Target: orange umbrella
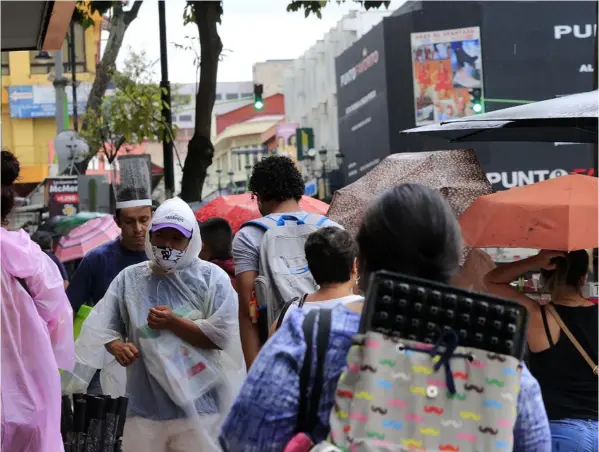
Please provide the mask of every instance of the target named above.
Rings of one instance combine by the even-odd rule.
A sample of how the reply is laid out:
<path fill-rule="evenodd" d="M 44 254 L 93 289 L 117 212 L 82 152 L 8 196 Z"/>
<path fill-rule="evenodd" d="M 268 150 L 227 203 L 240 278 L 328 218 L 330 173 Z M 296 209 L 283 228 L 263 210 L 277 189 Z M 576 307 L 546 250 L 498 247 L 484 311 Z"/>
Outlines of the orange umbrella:
<path fill-rule="evenodd" d="M 598 247 L 598 200 L 599 183 L 597 178 L 583 175 L 567 175 L 533 184 L 479 197 L 459 218 L 465 243 L 473 247 L 500 247 L 546 249 L 569 251 Z"/>
<path fill-rule="evenodd" d="M 249 193 L 235 195 L 221 196 L 209 202 L 196 211 L 196 218 L 201 221 L 205 221 L 210 218 L 219 217 L 226 219 L 230 223 L 234 233 L 238 231 L 242 224 L 248 221 L 256 219 L 261 217 L 256 200 L 252 200 Z M 329 205 L 314 198 L 303 196 L 299 203 L 302 210 L 307 212 L 325 215 L 329 209 Z"/>

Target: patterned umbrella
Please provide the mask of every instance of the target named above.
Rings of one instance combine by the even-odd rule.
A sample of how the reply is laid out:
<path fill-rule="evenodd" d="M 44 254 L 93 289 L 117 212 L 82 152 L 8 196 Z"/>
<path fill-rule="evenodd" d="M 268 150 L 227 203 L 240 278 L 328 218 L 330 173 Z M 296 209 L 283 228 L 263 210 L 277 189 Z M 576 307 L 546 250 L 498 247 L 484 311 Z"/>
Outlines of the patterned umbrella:
<path fill-rule="evenodd" d="M 196 213 L 196 218 L 200 221 L 205 221 L 210 218 L 216 217 L 225 218 L 230 224 L 235 234 L 245 222 L 256 219 L 261 217 L 256 200 L 252 200 L 249 193 L 234 195 L 222 196 L 211 201 L 199 209 Z M 325 215 L 329 207 L 328 204 L 311 197 L 303 196 L 300 202 L 300 206 L 304 211 L 321 215 Z"/>
<path fill-rule="evenodd" d="M 88 252 L 120 236 L 121 230 L 116 224 L 112 216 L 102 216 L 88 221 L 82 225 L 74 229 L 66 236 L 61 238 L 58 245 L 55 253 L 60 261 L 65 262 L 83 258 Z"/>
<path fill-rule="evenodd" d="M 337 191 L 334 196 L 328 214 L 330 219 L 339 223 L 355 236 L 359 228 L 365 213 L 371 202 L 387 190 L 404 183 L 418 183 L 438 190 L 449 203 L 457 216 L 461 215 L 472 202 L 480 196 L 492 193 L 492 187 L 472 150 L 455 150 L 453 151 L 442 151 L 394 154 L 388 157 L 367 174 L 355 182 Z M 461 263 L 463 264 L 470 249 L 465 247 Z"/>

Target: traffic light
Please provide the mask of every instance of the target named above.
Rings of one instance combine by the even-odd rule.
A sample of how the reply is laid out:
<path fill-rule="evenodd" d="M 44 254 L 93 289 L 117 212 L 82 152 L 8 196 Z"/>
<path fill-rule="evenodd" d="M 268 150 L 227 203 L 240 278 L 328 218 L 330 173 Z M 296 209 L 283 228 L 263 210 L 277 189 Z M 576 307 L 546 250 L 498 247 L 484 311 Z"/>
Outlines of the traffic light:
<path fill-rule="evenodd" d="M 263 85 L 261 84 L 254 84 L 254 106 L 255 110 L 262 110 L 264 106 L 263 95 Z"/>
<path fill-rule="evenodd" d="M 483 104 L 482 96 L 482 92 L 480 88 L 469 89 L 470 98 L 470 102 L 472 106 L 472 110 L 474 114 L 482 113 L 484 109 Z"/>

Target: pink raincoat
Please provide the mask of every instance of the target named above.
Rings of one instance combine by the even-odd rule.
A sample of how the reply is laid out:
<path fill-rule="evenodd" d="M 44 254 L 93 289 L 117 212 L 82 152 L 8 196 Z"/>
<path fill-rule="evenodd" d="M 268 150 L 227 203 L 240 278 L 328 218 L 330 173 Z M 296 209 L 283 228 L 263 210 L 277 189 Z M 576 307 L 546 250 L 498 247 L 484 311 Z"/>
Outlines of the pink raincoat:
<path fill-rule="evenodd" d="M 2 429 L 1 450 L 8 452 L 61 452 L 63 448 L 60 430 L 61 406 L 61 392 L 59 368 L 72 370 L 74 360 L 73 317 L 72 310 L 64 290 L 63 280 L 55 264 L 24 231 L 13 232 L 0 228 L 1 278 L 1 424 Z M 29 291 L 30 296 L 16 278 L 23 278 Z"/>

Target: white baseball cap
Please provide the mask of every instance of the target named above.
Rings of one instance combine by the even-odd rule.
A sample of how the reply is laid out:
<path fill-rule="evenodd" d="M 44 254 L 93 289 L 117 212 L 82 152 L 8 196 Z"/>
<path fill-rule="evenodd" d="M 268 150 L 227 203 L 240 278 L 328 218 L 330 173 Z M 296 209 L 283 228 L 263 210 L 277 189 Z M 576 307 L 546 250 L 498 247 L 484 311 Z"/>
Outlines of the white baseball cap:
<path fill-rule="evenodd" d="M 190 238 L 194 229 L 194 224 L 198 224 L 189 205 L 179 198 L 175 197 L 166 201 L 157 208 L 152 218 L 152 222 L 151 231 L 154 232 L 166 228 L 173 228 L 177 230 L 187 238 Z"/>

